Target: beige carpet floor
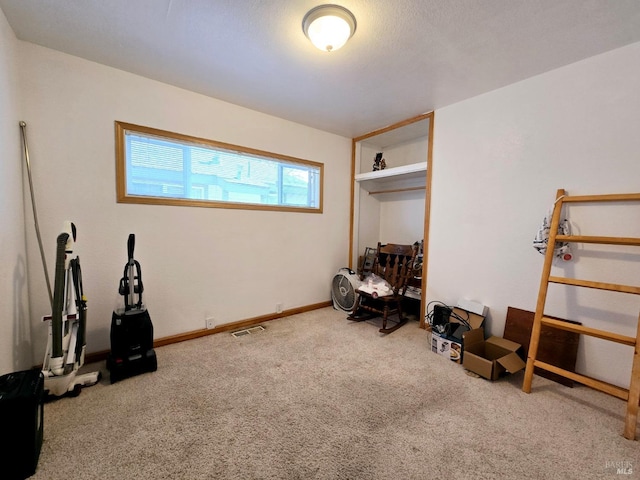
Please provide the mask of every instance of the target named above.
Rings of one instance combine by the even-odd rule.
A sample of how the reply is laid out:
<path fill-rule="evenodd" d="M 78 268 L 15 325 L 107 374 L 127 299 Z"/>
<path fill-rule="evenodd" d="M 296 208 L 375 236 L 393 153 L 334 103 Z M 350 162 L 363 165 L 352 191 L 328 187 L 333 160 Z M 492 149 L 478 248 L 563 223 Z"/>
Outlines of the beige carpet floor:
<path fill-rule="evenodd" d="M 83 368 L 100 368 L 105 376 L 100 384 L 84 389 L 78 398 L 62 398 L 45 405 L 44 441 L 35 480 L 120 479 L 553 479 L 640 478 L 640 443 L 622 438 L 625 402 L 585 387 L 568 388 L 536 376 L 531 395 L 521 392 L 523 372 L 492 382 L 468 375 L 463 368 L 429 351 L 426 332 L 414 321 L 388 336 L 379 334 L 375 322 L 349 323 L 344 313 L 327 308 L 265 323 L 266 331 L 235 338 L 227 332 L 157 349 L 159 370 L 111 384 L 103 363 Z"/>

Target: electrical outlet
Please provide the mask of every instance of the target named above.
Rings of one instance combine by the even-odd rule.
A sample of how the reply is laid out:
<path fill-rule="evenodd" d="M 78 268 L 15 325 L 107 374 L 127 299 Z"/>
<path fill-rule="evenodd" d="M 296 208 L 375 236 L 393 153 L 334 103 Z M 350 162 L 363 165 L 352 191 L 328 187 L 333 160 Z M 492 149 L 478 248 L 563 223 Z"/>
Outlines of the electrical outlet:
<path fill-rule="evenodd" d="M 212 317 L 207 317 L 206 320 L 206 328 L 209 329 L 213 329 L 215 326 L 215 319 Z"/>
<path fill-rule="evenodd" d="M 283 311 L 283 304 L 281 303 L 277 303 L 276 306 L 276 313 L 282 313 Z"/>

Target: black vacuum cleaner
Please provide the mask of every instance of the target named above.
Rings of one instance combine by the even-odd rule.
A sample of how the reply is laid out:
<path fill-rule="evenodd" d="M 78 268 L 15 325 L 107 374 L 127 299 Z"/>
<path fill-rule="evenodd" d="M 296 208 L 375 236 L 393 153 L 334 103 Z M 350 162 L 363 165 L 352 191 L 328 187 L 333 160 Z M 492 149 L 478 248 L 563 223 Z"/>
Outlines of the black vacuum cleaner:
<path fill-rule="evenodd" d="M 133 258 L 135 243 L 135 234 L 130 234 L 128 240 L 128 261 L 124 269 L 124 273 L 119 285 L 119 294 L 124 297 L 124 308 L 118 308 L 113 312 L 110 333 L 111 351 L 107 361 L 107 367 L 110 372 L 111 383 L 136 375 L 157 370 L 157 361 L 156 354 L 153 348 L 153 327 L 149 313 L 142 302 L 143 284 L 140 263 Z"/>

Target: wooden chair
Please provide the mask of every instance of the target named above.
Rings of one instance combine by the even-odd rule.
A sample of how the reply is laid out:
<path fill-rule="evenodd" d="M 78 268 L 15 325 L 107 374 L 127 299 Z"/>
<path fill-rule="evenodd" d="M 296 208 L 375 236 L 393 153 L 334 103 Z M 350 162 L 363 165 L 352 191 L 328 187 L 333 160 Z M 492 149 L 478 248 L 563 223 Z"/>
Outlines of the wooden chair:
<path fill-rule="evenodd" d="M 354 321 L 363 321 L 371 318 L 382 317 L 382 327 L 379 331 L 386 334 L 395 331 L 407 322 L 407 318 L 403 315 L 402 306 L 408 284 L 414 275 L 414 264 L 417 252 L 416 246 L 411 245 L 388 244 L 383 246 L 379 241 L 372 269 L 372 273 L 385 280 L 391 286 L 391 294 L 382 296 L 360 289 L 356 290 L 359 295 L 358 304 L 354 312 L 348 319 Z M 391 327 L 387 328 L 389 317 L 395 313 L 399 314 L 397 320 Z"/>

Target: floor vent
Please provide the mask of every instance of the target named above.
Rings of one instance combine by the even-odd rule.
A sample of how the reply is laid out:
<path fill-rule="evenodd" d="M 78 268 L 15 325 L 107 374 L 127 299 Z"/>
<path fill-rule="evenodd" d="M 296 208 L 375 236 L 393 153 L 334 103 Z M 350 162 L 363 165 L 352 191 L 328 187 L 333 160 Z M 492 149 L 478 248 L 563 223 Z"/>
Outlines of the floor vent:
<path fill-rule="evenodd" d="M 259 325 L 257 326 L 252 327 L 245 329 L 244 329 L 237 331 L 231 333 L 232 336 L 236 337 L 236 338 L 254 333 L 258 333 L 265 330 L 265 327 Z"/>

